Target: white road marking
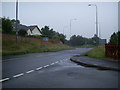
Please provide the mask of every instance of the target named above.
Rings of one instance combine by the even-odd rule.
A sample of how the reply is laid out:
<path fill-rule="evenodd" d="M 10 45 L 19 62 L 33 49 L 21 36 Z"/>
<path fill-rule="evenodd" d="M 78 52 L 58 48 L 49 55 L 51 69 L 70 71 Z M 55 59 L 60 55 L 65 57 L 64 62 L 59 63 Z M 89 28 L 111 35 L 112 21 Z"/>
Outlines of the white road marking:
<path fill-rule="evenodd" d="M 53 65 L 56 63 L 61 62 L 65 60 L 69 60 L 67 59 L 62 59 L 64 60 L 57 61 L 53 63 L 50 64 L 50 65 L 46 65 L 42 67 L 36 68 L 36 70 L 39 70 L 43 68 L 43 67 L 47 67 L 51 65 Z M 21 76 L 25 74 L 23 73 L 15 75 L 12 77 L 16 78 Z M 11 78 L 4 78 L 6 79 L 1 79 L 0 82 L 6 81 L 10 79 Z M 26 73 L 30 73 L 36 71 L 34 70 L 29 70 L 31 71 L 27 71 Z"/>
<path fill-rule="evenodd" d="M 42 66 L 44 67 L 48 67 L 50 65 L 44 65 L 46 66 Z"/>
<path fill-rule="evenodd" d="M 36 68 L 36 70 L 39 70 L 43 68 L 44 67 L 38 67 L 40 68 Z"/>
<path fill-rule="evenodd" d="M 59 61 L 55 62 L 58 63 L 58 62 Z"/>
<path fill-rule="evenodd" d="M 14 78 L 19 77 L 25 74 L 23 73 L 19 74 L 13 76 Z"/>
<path fill-rule="evenodd" d="M 6 79 L 1 79 L 0 82 L 3 82 L 9 80 L 11 78 L 4 78 Z"/>
<path fill-rule="evenodd" d="M 31 71 L 27 71 L 26 73 L 30 73 L 35 71 L 33 70 L 29 70 Z"/>
<path fill-rule="evenodd" d="M 52 65 L 54 65 L 54 63 L 49 64 Z"/>
<path fill-rule="evenodd" d="M 50 65 L 44 65 L 46 66 L 42 66 L 44 67 L 48 67 Z"/>

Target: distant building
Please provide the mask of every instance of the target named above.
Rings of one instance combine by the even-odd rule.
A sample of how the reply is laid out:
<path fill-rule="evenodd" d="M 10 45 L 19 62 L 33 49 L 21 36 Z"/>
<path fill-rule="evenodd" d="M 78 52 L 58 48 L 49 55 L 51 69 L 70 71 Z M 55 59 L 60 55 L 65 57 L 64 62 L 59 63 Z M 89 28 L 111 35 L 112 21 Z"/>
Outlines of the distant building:
<path fill-rule="evenodd" d="M 27 31 L 28 35 L 42 35 L 40 31 L 40 30 L 37 25 L 33 25 L 35 26 L 28 26 L 29 29 Z"/>
<path fill-rule="evenodd" d="M 18 24 L 18 31 L 22 29 L 23 30 L 27 31 L 27 35 L 29 36 L 30 35 L 42 35 L 40 31 L 40 30 L 37 25 L 29 26 L 24 25 L 20 24 Z M 13 30 L 16 31 L 15 28 L 15 23 L 13 23 Z"/>
<path fill-rule="evenodd" d="M 99 44 L 102 45 L 106 44 L 107 42 L 107 40 L 105 39 L 99 39 Z"/>

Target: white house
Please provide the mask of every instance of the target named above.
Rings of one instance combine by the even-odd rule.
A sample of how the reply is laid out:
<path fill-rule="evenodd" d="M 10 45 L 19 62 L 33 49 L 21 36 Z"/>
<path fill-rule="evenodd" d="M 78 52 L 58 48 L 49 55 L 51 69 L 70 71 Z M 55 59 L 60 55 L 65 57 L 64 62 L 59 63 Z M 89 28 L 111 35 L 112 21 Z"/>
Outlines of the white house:
<path fill-rule="evenodd" d="M 30 35 L 42 35 L 40 32 L 40 30 L 37 25 L 33 25 L 35 26 L 28 26 L 27 34 Z"/>
<path fill-rule="evenodd" d="M 40 30 L 37 25 L 29 26 L 24 25 L 20 24 L 18 24 L 18 30 L 24 29 L 23 30 L 27 31 L 27 34 L 28 36 L 33 35 L 42 35 L 40 31 Z M 13 23 L 13 29 L 15 32 L 15 23 Z"/>

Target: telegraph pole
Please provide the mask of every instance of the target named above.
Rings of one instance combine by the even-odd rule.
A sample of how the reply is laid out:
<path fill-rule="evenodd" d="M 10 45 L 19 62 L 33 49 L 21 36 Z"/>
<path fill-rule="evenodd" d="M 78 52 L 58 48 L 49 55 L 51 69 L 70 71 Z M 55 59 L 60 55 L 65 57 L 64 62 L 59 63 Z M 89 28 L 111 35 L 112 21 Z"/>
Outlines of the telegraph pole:
<path fill-rule="evenodd" d="M 70 19 L 70 38 L 71 36 L 71 24 L 73 20 L 77 20 L 75 17 L 74 19 Z"/>
<path fill-rule="evenodd" d="M 18 43 L 18 21 L 17 23 L 18 19 L 18 0 L 16 0 L 16 28 L 15 26 L 16 32 L 16 43 Z"/>
<path fill-rule="evenodd" d="M 96 8 L 96 34 L 98 38 L 99 39 L 98 30 L 98 10 L 97 5 L 93 4 L 88 4 L 88 6 L 95 6 Z M 98 41 L 97 45 L 99 45 L 99 40 Z"/>

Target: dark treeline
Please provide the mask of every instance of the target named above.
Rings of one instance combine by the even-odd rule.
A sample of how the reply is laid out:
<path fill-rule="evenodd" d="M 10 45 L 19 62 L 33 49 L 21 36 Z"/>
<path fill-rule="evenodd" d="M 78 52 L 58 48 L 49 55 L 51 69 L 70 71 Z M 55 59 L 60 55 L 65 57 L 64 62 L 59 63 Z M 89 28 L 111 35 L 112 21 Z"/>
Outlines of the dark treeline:
<path fill-rule="evenodd" d="M 120 31 L 116 32 L 115 34 L 115 32 L 111 35 L 109 43 L 112 44 L 120 44 Z"/>
<path fill-rule="evenodd" d="M 97 45 L 99 41 L 99 38 L 95 35 L 91 38 L 81 37 L 83 36 L 78 35 L 74 35 L 72 36 L 71 36 L 70 40 L 67 41 L 67 45 L 68 44 L 72 46 L 76 46 L 89 45 Z"/>

